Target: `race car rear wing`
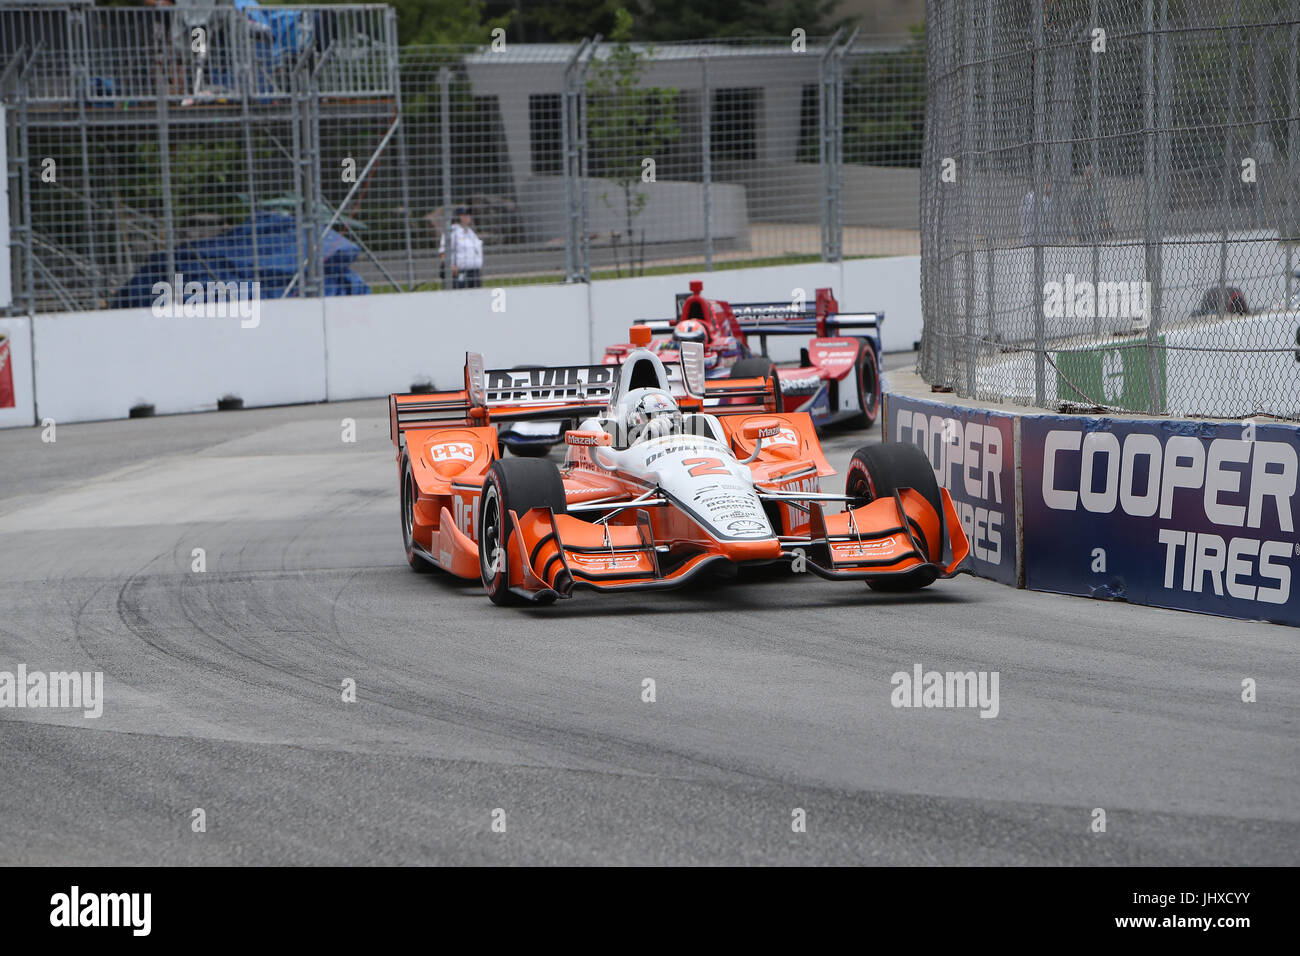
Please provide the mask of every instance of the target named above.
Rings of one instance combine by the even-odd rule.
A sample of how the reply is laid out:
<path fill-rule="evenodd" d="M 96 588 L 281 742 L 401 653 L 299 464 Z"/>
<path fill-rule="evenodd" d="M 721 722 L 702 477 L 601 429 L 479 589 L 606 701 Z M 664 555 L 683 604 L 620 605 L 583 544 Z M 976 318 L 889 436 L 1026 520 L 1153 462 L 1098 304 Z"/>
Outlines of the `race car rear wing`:
<path fill-rule="evenodd" d="M 493 421 L 553 420 L 586 416 L 609 403 L 617 368 L 603 366 L 578 366 L 507 370 L 485 370 L 481 353 L 466 354 L 464 388 L 460 391 L 427 393 L 398 393 L 390 395 L 390 437 L 400 448 L 405 431 L 454 426 L 481 426 Z"/>
<path fill-rule="evenodd" d="M 878 332 L 884 322 L 884 312 L 842 313 L 831 289 L 820 287 L 812 301 L 796 299 L 780 301 L 733 303 L 705 299 L 702 293 L 702 283 L 693 280 L 690 293 L 678 293 L 676 297 L 676 318 L 672 320 L 653 320 L 647 323 L 653 328 L 661 324 L 667 332 L 679 319 L 695 316 L 703 317 L 703 310 L 729 310 L 730 316 L 744 333 L 763 337 L 770 335 L 863 336 Z"/>

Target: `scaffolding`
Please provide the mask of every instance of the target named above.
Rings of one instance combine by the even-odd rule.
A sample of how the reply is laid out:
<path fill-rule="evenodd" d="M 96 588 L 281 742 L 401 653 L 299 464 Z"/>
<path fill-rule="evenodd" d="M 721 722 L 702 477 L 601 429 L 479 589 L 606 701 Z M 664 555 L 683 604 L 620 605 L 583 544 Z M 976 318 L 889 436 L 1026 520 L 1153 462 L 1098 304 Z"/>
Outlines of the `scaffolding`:
<path fill-rule="evenodd" d="M 113 307 L 114 295 L 143 264 L 154 260 L 172 276 L 178 247 L 237 228 L 259 214 L 293 217 L 298 268 L 282 294 L 322 295 L 328 233 L 343 233 L 384 272 L 388 271 L 366 245 L 362 211 L 370 177 L 387 153 L 393 153 L 397 189 L 405 188 L 395 13 L 384 5 L 244 7 L 192 0 L 165 8 L 96 8 L 74 3 L 0 7 L 0 79 L 9 141 L 11 246 L 16 277 L 14 309 L 69 311 Z M 253 278 L 263 275 L 256 228 L 250 228 Z M 323 162 L 326 141 L 341 157 L 333 165 Z"/>

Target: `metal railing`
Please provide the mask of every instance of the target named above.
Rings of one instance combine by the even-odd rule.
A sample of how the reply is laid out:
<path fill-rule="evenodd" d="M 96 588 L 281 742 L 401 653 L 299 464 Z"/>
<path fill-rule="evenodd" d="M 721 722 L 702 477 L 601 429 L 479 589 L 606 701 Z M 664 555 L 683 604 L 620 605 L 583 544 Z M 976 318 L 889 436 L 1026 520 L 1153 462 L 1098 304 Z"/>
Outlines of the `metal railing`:
<path fill-rule="evenodd" d="M 1300 418 L 1300 68 L 1300 7 L 1292 0 L 934 0 L 927 7 L 927 121 L 922 181 L 922 281 L 925 327 L 920 368 L 927 381 L 965 395 L 1046 407 L 1234 417 L 1258 413 Z"/>
<path fill-rule="evenodd" d="M 643 45 L 592 39 L 581 44 L 516 44 L 479 47 L 397 47 L 394 14 L 386 6 L 211 8 L 100 9 L 72 6 L 0 9 L 8 152 L 15 311 L 80 310 L 139 304 L 123 291 L 144 272 L 195 264 L 261 279 L 263 296 L 441 288 L 450 281 L 438 252 L 456 207 L 467 207 L 484 246 L 484 283 L 584 281 L 675 269 L 707 269 L 919 252 L 918 179 L 924 106 L 924 38 L 780 38 Z M 272 216 L 287 217 L 293 255 L 262 237 Z"/>

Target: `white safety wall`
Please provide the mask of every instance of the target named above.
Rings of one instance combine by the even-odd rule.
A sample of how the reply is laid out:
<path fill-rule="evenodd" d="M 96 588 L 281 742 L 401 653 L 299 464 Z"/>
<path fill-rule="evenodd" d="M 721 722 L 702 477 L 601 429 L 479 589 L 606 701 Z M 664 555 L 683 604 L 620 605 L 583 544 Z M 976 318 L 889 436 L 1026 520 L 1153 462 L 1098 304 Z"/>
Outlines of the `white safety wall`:
<path fill-rule="evenodd" d="M 148 308 L 125 310 L 40 315 L 34 319 L 33 344 L 36 355 L 36 400 L 38 414 L 60 422 L 126 418 L 132 405 L 153 403 L 158 414 L 214 410 L 219 399 L 230 393 L 243 399 L 247 407 L 318 401 L 326 399 L 324 326 L 321 300 L 288 300 L 263 303 L 258 326 L 244 329 L 239 318 L 167 318 L 154 316 Z"/>
<path fill-rule="evenodd" d="M 143 309 L 39 315 L 29 328 L 25 319 L 1 320 L 15 325 L 11 335 L 16 392 L 28 396 L 26 407 L 0 412 L 0 426 L 32 425 L 37 415 L 61 422 L 125 418 L 134 404 L 152 403 L 159 414 L 211 410 L 224 395 L 239 395 L 247 407 L 377 397 L 429 380 L 441 388 L 460 387 L 465 351 L 481 351 L 489 367 L 599 362 L 607 343 L 626 341 L 628 326 L 639 319 L 669 317 L 677 294 L 699 277 L 709 297 L 738 301 L 787 300 L 800 288 L 811 302 L 818 287 L 831 286 L 845 311 L 885 310 L 885 350 L 908 350 L 920 336 L 919 257 L 892 258 L 605 280 L 590 284 L 546 285 L 303 300 L 264 300 L 256 328 L 243 328 L 238 318 L 163 318 Z M 32 348 L 35 352 L 34 406 L 31 376 Z M 796 354 L 800 343 L 792 339 L 787 348 Z"/>

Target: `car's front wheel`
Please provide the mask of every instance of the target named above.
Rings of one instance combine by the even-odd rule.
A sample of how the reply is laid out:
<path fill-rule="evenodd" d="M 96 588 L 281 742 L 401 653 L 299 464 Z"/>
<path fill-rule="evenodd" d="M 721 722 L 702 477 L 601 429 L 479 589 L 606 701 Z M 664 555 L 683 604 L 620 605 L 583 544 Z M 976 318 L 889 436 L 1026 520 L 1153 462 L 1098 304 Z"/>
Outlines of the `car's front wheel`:
<path fill-rule="evenodd" d="M 490 600 L 496 605 L 507 606 L 522 603 L 522 598 L 510 589 L 511 563 L 522 559 L 510 543 L 514 528 L 509 512 L 521 515 L 533 508 L 550 508 L 557 513 L 566 513 L 566 501 L 563 482 L 555 465 L 548 460 L 526 459 L 504 459 L 494 462 L 485 479 L 480 499 L 478 544 L 481 579 Z"/>
<path fill-rule="evenodd" d="M 928 459 L 920 448 L 911 444 L 877 444 L 860 447 L 851 458 L 846 478 L 846 494 L 855 508 L 881 498 L 892 497 L 896 490 L 910 488 L 921 494 L 935 510 L 942 526 L 943 507 L 938 485 Z M 881 577 L 867 582 L 871 588 L 883 591 L 909 591 L 924 588 L 938 578 L 938 572 L 932 567 L 923 567 L 906 573 Z M 928 541 L 919 529 L 913 528 L 928 552 L 926 560 L 937 562 L 942 559 L 943 541 Z"/>

